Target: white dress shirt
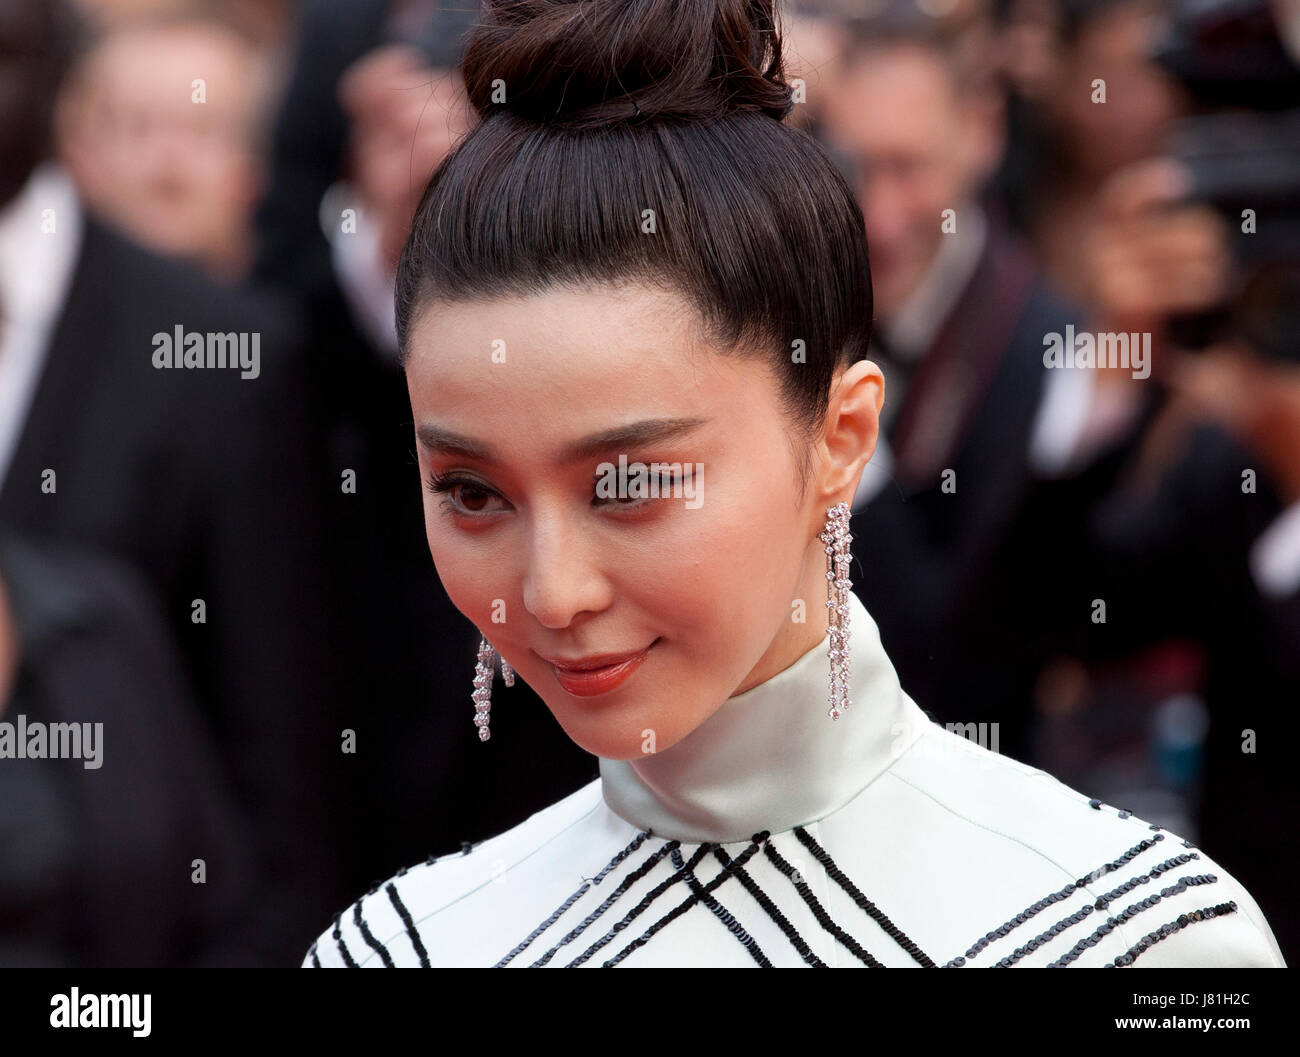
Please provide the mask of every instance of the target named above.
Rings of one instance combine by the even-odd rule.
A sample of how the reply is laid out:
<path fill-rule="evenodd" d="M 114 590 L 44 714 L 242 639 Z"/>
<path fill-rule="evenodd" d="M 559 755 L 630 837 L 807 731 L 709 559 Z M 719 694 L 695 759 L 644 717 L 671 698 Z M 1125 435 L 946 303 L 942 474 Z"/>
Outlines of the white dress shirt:
<path fill-rule="evenodd" d="M 1254 899 L 1219 864 L 1175 835 L 937 725 L 902 691 L 870 616 L 855 595 L 851 607 L 851 707 L 835 722 L 827 716 L 828 639 L 772 679 L 730 699 L 696 730 L 666 751 L 627 761 L 600 760 L 600 778 L 492 840 L 402 871 L 343 911 L 308 950 L 303 966 L 800 966 L 1044 966 L 1057 961 L 1072 966 L 1284 966 L 1280 950 Z"/>
<path fill-rule="evenodd" d="M 341 183 L 332 186 L 322 204 L 322 227 L 330 244 L 331 260 L 336 278 L 354 319 L 381 357 L 394 365 L 399 361 L 395 316 L 395 275 L 391 274 L 381 252 L 379 227 L 365 217 L 360 199 L 348 185 Z M 338 217 L 346 209 L 354 210 L 356 222 L 352 230 L 344 231 Z"/>
<path fill-rule="evenodd" d="M 43 369 L 52 332 L 62 312 L 79 254 L 82 234 L 82 214 L 70 175 L 53 163 L 46 163 L 35 170 L 19 194 L 0 210 L 0 486 L 3 486 Z"/>

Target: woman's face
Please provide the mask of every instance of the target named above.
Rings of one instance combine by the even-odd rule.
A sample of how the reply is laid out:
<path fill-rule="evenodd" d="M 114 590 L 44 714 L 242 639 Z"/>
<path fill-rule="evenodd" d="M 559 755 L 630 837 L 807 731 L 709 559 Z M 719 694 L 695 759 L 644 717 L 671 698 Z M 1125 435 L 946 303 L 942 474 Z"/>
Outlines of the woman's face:
<path fill-rule="evenodd" d="M 540 296 L 427 305 L 411 330 L 406 368 L 425 492 L 425 520 L 430 551 L 449 597 L 544 700 L 571 739 L 592 754 L 622 760 L 669 748 L 711 715 L 724 701 L 781 671 L 821 641 L 826 629 L 826 555 L 818 539 L 828 506 L 851 498 L 874 445 L 883 380 L 872 363 L 857 363 L 838 378 L 826 426 L 814 437 L 807 488 L 800 495 L 792 421 L 780 405 L 777 379 L 764 359 L 720 354 L 699 343 L 697 317 L 681 298 L 646 286 L 600 286 L 582 290 L 556 289 Z M 469 723 L 470 663 L 467 657 L 465 696 Z"/>

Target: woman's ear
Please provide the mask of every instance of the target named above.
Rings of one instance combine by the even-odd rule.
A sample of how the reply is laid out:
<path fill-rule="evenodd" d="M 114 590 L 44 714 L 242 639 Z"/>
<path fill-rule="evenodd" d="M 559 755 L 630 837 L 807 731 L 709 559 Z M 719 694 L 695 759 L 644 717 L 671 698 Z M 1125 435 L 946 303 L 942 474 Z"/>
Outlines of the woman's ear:
<path fill-rule="evenodd" d="M 862 359 L 838 374 L 833 383 L 824 427 L 822 463 L 818 483 L 818 494 L 822 505 L 829 506 L 841 501 L 851 503 L 864 469 L 875 451 L 879 430 L 879 420 L 884 397 L 884 376 L 874 362 Z"/>

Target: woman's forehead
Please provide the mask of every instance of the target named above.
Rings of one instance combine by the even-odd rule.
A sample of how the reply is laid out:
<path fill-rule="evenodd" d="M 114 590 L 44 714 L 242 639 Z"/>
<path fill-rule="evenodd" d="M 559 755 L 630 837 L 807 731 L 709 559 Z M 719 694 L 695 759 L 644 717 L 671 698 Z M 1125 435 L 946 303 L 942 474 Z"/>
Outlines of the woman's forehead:
<path fill-rule="evenodd" d="M 558 288 L 541 294 L 448 302 L 430 302 L 411 330 L 405 362 L 413 396 L 445 402 L 478 398 L 517 400 L 524 391 L 586 399 L 614 396 L 635 389 L 676 393 L 709 392 L 721 385 L 734 385 L 763 372 L 741 357 L 719 355 L 702 336 L 701 322 L 690 305 L 678 296 L 654 288 L 600 287 L 585 289 Z"/>
<path fill-rule="evenodd" d="M 452 300 L 430 299 L 412 329 L 412 345 L 418 348 L 438 341 L 440 332 L 503 338 L 514 337 L 523 342 L 542 342 L 550 346 L 607 344 L 611 338 L 632 342 L 648 338 L 694 337 L 700 323 L 689 303 L 673 292 L 639 284 L 557 286 L 535 293 Z"/>

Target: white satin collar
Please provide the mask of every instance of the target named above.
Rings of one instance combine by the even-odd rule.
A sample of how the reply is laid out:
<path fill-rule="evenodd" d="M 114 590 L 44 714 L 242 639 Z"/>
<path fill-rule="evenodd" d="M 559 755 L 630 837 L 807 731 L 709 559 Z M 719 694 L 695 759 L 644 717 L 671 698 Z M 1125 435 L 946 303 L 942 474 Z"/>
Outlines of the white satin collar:
<path fill-rule="evenodd" d="M 631 760 L 599 759 L 603 798 L 616 815 L 658 836 L 685 842 L 747 842 L 757 831 L 779 832 L 821 819 L 843 806 L 876 778 L 922 733 L 929 720 L 904 693 L 881 643 L 877 626 L 856 594 L 850 593 L 851 705 L 836 721 L 828 718 L 829 637 L 771 679 L 729 699 L 717 712 L 669 750 Z"/>

